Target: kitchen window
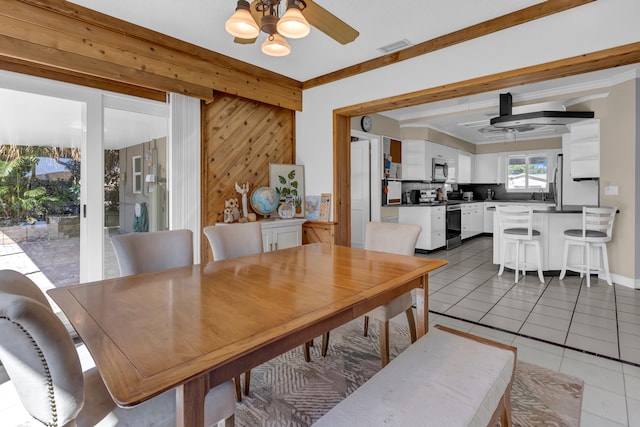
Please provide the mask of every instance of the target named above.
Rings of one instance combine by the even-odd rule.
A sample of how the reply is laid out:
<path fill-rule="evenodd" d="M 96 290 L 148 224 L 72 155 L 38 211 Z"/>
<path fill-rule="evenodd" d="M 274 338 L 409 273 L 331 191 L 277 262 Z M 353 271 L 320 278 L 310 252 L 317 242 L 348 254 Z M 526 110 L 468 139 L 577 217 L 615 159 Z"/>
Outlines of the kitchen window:
<path fill-rule="evenodd" d="M 545 154 L 527 154 L 523 155 L 511 155 L 507 156 L 507 191 L 516 192 L 548 191 L 549 187 L 548 176 L 548 156 Z"/>

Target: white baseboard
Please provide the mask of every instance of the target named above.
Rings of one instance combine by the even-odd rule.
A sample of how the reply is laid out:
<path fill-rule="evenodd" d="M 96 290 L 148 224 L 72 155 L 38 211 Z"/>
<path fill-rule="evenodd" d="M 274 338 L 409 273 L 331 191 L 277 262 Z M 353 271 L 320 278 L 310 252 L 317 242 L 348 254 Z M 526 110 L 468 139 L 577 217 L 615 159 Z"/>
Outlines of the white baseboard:
<path fill-rule="evenodd" d="M 611 273 L 611 278 L 613 283 L 616 284 L 634 289 L 640 289 L 640 280 L 631 278 L 616 274 Z M 599 274 L 599 279 L 605 280 L 604 274 Z"/>

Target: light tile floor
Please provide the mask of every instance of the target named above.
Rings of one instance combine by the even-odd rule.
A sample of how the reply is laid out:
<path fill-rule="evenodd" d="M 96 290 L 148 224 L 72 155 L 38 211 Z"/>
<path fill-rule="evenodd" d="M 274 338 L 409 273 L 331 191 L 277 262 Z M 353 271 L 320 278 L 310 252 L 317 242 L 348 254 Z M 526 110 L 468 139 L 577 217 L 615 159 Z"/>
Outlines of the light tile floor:
<path fill-rule="evenodd" d="M 438 251 L 423 256 L 448 260 L 450 264 L 429 275 L 429 289 L 430 324 L 439 323 L 518 347 L 518 359 L 581 378 L 585 381 L 581 425 L 586 427 L 629 426 L 640 426 L 640 292 L 592 278 L 590 289 L 578 276 L 567 276 L 562 282 L 557 277 L 545 276 L 545 283 L 540 283 L 536 275 L 528 275 L 515 286 L 513 271 L 506 270 L 501 278 L 498 274 L 498 266 L 492 263 L 492 238 L 479 237 L 464 242 L 462 246 L 449 251 Z"/>

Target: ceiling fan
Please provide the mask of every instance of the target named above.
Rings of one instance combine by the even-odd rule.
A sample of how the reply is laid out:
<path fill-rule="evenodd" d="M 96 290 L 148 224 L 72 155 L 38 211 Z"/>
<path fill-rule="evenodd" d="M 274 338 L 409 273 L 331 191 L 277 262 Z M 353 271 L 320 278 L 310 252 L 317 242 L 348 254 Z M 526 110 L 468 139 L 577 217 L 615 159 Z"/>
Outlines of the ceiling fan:
<path fill-rule="evenodd" d="M 231 35 L 235 36 L 234 42 L 241 44 L 253 44 L 262 30 L 269 36 L 262 45 L 263 53 L 273 56 L 284 56 L 289 54 L 291 49 L 285 38 L 300 38 L 308 35 L 311 25 L 343 45 L 349 43 L 358 38 L 359 32 L 334 15 L 311 0 L 287 0 L 286 11 L 281 18 L 279 8 L 281 0 L 254 0 L 250 3 L 246 0 L 238 0 L 235 13 L 226 21 L 225 28 Z"/>

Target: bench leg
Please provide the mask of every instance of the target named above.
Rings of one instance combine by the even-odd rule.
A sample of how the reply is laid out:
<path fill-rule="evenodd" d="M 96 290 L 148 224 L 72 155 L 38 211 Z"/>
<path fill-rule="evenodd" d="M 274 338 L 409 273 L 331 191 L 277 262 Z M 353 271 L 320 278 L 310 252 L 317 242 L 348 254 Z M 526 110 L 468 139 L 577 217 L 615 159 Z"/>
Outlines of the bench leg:
<path fill-rule="evenodd" d="M 510 398 L 511 394 L 511 384 L 509 384 L 502 399 L 503 401 L 503 410 L 501 416 L 501 427 L 513 427 L 512 420 L 512 411 Z"/>
<path fill-rule="evenodd" d="M 322 357 L 326 357 L 326 356 L 328 349 L 330 334 L 330 332 L 325 332 L 327 333 L 323 334 L 322 340 L 321 353 Z"/>
<path fill-rule="evenodd" d="M 248 396 L 249 395 L 250 385 L 250 377 L 251 371 L 249 370 L 245 372 L 244 381 L 244 394 Z"/>
<path fill-rule="evenodd" d="M 364 329 L 363 334 L 365 338 L 366 336 L 367 338 L 368 334 L 369 318 L 370 317 L 366 316 L 364 318 Z"/>
<path fill-rule="evenodd" d="M 417 339 L 416 328 L 416 326 L 412 308 L 410 306 L 405 312 L 407 318 L 410 334 L 411 339 L 411 343 L 415 343 Z"/>
<path fill-rule="evenodd" d="M 305 342 L 304 347 L 304 358 L 306 362 L 310 362 L 310 348 L 313 344 L 313 340 Z"/>

